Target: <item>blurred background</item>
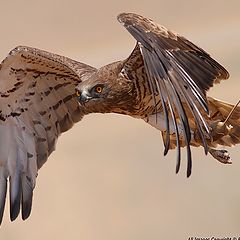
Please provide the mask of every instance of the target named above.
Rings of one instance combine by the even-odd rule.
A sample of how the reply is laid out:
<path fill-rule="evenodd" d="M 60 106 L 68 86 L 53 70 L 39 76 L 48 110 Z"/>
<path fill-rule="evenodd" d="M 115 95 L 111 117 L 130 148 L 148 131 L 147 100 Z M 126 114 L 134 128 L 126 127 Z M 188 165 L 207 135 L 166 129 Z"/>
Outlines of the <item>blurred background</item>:
<path fill-rule="evenodd" d="M 202 149 L 193 149 L 193 172 L 190 178 L 186 179 L 186 163 L 182 164 L 180 174 L 175 175 L 175 151 L 171 152 L 167 157 L 163 157 L 163 149 L 160 133 L 143 122 L 128 117 L 111 114 L 106 115 L 94 114 L 86 117 L 72 129 L 60 138 L 57 145 L 57 151 L 53 153 L 39 173 L 34 194 L 33 210 L 30 218 L 24 222 L 20 219 L 12 223 L 9 219 L 9 206 L 7 202 L 3 224 L 0 228 L 0 240 L 19 240 L 66 239 L 103 240 L 188 239 L 188 237 L 211 237 L 240 236 L 240 146 L 230 149 L 233 165 L 222 165 L 209 156 L 205 156 Z M 134 46 L 135 42 L 125 29 L 117 22 L 116 17 L 121 12 L 135 12 L 150 18 L 163 25 L 180 33 L 204 49 L 229 70 L 232 78 L 214 87 L 209 93 L 213 96 L 235 104 L 239 100 L 240 54 L 240 0 L 211 0 L 193 1 L 153 0 L 85 1 L 77 0 L 5 1 L 1 0 L 0 17 L 1 26 L 0 55 L 2 60 L 11 49 L 18 45 L 27 45 L 63 55 L 99 67 L 110 62 L 127 58 Z"/>

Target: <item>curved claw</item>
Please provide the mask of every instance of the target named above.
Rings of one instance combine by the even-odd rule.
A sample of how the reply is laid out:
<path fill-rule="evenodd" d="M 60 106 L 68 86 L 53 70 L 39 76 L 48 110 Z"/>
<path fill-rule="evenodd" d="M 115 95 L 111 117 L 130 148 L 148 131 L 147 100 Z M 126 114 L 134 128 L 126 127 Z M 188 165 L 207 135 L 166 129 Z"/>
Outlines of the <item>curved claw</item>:
<path fill-rule="evenodd" d="M 210 148 L 209 151 L 210 154 L 216 159 L 220 162 L 224 164 L 232 164 L 232 162 L 230 156 L 230 155 L 227 150 L 223 149 L 222 150 L 214 149 Z"/>

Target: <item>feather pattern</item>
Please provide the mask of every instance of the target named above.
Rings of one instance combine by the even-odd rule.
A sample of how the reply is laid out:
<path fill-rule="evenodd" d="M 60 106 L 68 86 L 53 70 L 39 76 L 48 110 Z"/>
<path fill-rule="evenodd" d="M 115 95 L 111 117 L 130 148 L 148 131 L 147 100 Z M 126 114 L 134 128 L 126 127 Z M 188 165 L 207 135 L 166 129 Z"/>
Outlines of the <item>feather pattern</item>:
<path fill-rule="evenodd" d="M 229 75 L 227 71 L 207 54 L 207 53 L 186 39 L 172 32 L 161 26 L 156 24 L 151 20 L 135 14 L 129 13 L 123 13 L 118 16 L 118 19 L 123 25 L 137 41 L 144 63 L 147 75 L 147 83 L 151 86 L 150 93 L 154 99 L 153 102 L 157 110 L 156 100 L 156 96 L 160 95 L 161 103 L 164 112 L 166 129 L 164 141 L 165 148 L 164 155 L 168 153 L 170 142 L 169 119 L 169 113 L 173 121 L 177 138 L 176 143 L 179 147 L 179 132 L 176 130 L 179 123 L 183 128 L 183 133 L 187 150 L 188 161 L 187 176 L 191 175 L 191 153 L 190 149 L 191 135 L 190 128 L 186 111 L 186 107 L 189 108 L 194 120 L 206 153 L 208 152 L 208 146 L 206 140 L 211 138 L 208 125 L 198 109 L 202 108 L 208 115 L 209 111 L 206 96 L 206 92 L 213 84 L 221 79 L 227 79 Z M 178 146 L 177 163 L 176 171 L 178 172 L 180 164 L 180 149 Z M 176 119 L 176 117 L 180 119 L 180 123 Z"/>
<path fill-rule="evenodd" d="M 82 118 L 84 114 L 79 105 L 75 96 L 75 87 L 96 71 L 96 69 L 82 63 L 77 62 L 68 58 L 36 49 L 27 47 L 17 47 L 9 53 L 8 57 L 0 64 L 0 99 L 1 103 L 0 116 L 0 139 L 1 141 L 0 154 L 0 223 L 2 220 L 6 196 L 7 182 L 7 178 L 9 178 L 10 186 L 10 219 L 15 221 L 22 207 L 22 219 L 27 219 L 31 212 L 33 192 L 38 170 L 44 163 L 55 148 L 55 144 L 58 137 L 62 132 L 66 131 Z"/>
<path fill-rule="evenodd" d="M 177 153 L 176 174 L 179 170 L 181 161 L 181 147 L 186 146 L 187 154 L 187 177 L 191 174 L 192 165 L 191 146 L 203 146 L 206 154 L 208 150 L 215 158 L 224 163 L 229 163 L 226 152 L 211 148 L 218 145 L 231 146 L 240 142 L 240 108 L 206 96 L 206 92 L 216 83 L 229 77 L 228 72 L 207 53 L 183 37 L 170 31 L 148 19 L 133 13 L 122 13 L 117 18 L 137 41 L 135 48 L 126 60 L 112 63 L 97 69 L 62 56 L 27 47 L 18 47 L 12 50 L 7 57 L 0 65 L 0 198 L 0 225 L 2 221 L 7 191 L 7 178 L 10 183 L 10 220 L 16 219 L 21 211 L 22 219 L 27 219 L 31 213 L 33 194 L 38 171 L 55 149 L 57 139 L 61 133 L 68 130 L 86 114 L 93 113 L 115 113 L 128 115 L 138 119 L 142 119 L 162 132 L 165 156 L 170 149 L 177 147 Z M 227 124 L 223 124 L 227 118 Z"/>

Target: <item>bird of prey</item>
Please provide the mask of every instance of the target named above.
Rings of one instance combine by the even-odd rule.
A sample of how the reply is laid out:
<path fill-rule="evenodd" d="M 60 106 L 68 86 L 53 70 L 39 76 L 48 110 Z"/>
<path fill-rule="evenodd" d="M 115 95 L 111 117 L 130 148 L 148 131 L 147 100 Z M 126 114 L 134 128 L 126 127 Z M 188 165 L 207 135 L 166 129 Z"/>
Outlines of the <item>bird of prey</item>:
<path fill-rule="evenodd" d="M 68 130 L 85 115 L 91 113 L 115 113 L 128 115 L 143 120 L 162 132 L 165 149 L 164 154 L 170 149 L 177 148 L 177 161 L 176 172 L 179 171 L 181 156 L 180 147 L 186 147 L 188 164 L 187 171 L 187 176 L 191 175 L 191 151 L 190 146 L 203 146 L 206 154 L 209 152 L 222 163 L 231 163 L 228 151 L 215 149 L 218 145 L 231 146 L 240 142 L 240 107 L 223 102 L 207 96 L 206 92 L 216 83 L 229 77 L 229 73 L 206 52 L 185 38 L 155 23 L 151 20 L 132 13 L 123 13 L 118 16 L 118 20 L 136 40 L 136 46 L 127 59 L 109 64 L 98 69 L 62 56 L 33 48 L 20 46 L 12 50 L 0 66 L 0 212 L 0 224 L 2 220 L 5 204 L 8 178 L 10 183 L 10 217 L 11 221 L 15 220 L 21 211 L 23 220 L 29 217 L 31 211 L 33 192 L 38 171 L 46 161 L 55 148 L 56 141 L 60 134 Z"/>

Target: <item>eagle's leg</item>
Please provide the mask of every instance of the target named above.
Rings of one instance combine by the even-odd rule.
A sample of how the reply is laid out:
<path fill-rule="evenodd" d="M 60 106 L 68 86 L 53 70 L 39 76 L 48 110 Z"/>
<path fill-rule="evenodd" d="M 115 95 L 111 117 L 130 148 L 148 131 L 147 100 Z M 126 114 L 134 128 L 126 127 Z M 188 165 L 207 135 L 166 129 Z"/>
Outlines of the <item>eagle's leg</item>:
<path fill-rule="evenodd" d="M 212 140 L 213 142 L 216 141 L 221 138 L 230 134 L 232 127 L 227 125 L 226 122 L 218 121 L 216 121 L 211 124 L 210 123 L 210 128 Z M 230 156 L 230 155 L 227 150 L 223 149 L 217 149 L 209 148 L 209 153 L 216 159 L 220 162 L 224 164 L 231 164 L 232 162 Z"/>
<path fill-rule="evenodd" d="M 219 121 L 215 121 L 210 124 L 210 131 L 211 139 L 206 139 L 209 144 L 208 150 L 211 155 L 220 162 L 224 164 L 231 164 L 232 162 L 230 156 L 230 155 L 227 150 L 223 149 L 217 149 L 210 147 L 212 144 L 210 143 L 216 142 L 223 137 L 228 135 L 231 133 L 232 127 L 227 125 L 226 122 Z M 194 132 L 194 140 L 200 143 L 201 139 L 197 129 Z"/>
<path fill-rule="evenodd" d="M 226 122 L 220 121 L 215 121 L 210 124 L 210 129 L 212 141 L 214 142 L 220 139 L 225 136 L 229 135 L 231 132 L 233 127 L 231 125 L 227 125 Z"/>
<path fill-rule="evenodd" d="M 232 117 L 233 114 L 240 102 L 240 99 L 237 103 L 232 109 L 224 121 L 215 121 L 210 124 L 211 137 L 213 142 L 218 140 L 225 136 L 230 136 L 231 132 L 234 130 L 232 125 L 227 124 L 228 120 Z M 209 151 L 212 156 L 220 162 L 226 164 L 231 164 L 232 162 L 230 158 L 230 156 L 227 150 L 219 150 L 211 148 L 209 148 Z"/>
<path fill-rule="evenodd" d="M 221 150 L 217 149 L 209 148 L 209 153 L 216 159 L 220 162 L 224 164 L 231 164 L 232 162 L 230 156 L 230 155 L 227 150 L 223 149 Z"/>

